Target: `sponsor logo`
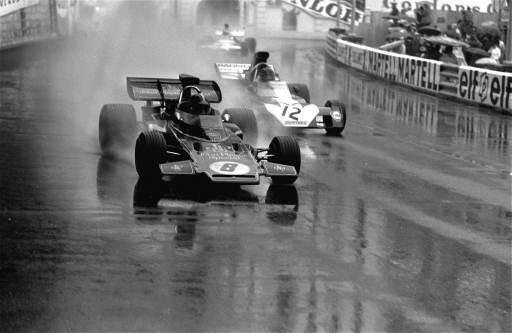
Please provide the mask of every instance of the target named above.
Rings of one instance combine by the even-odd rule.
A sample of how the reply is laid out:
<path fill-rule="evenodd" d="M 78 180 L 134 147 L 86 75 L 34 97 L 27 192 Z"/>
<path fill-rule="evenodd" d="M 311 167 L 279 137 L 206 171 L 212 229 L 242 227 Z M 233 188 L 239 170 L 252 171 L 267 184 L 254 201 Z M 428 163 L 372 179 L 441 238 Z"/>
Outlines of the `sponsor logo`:
<path fill-rule="evenodd" d="M 284 2 L 301 9 L 301 10 L 325 17 L 331 19 L 340 21 L 346 23 L 350 23 L 352 19 L 352 2 L 348 0 L 284 0 Z M 361 5 L 359 1 L 357 2 L 355 14 L 355 23 L 357 24 L 363 21 L 364 8 L 364 4 Z"/>
<path fill-rule="evenodd" d="M 161 164 L 160 167 L 162 173 L 167 174 L 192 174 L 193 172 L 192 166 L 190 162 L 189 161 L 185 161 L 183 162 L 178 162 Z"/>
<path fill-rule="evenodd" d="M 459 81 L 458 94 L 461 98 L 472 101 L 491 106 L 509 109 L 512 107 L 510 100 L 512 93 L 512 76 L 505 73 L 489 72 L 485 70 L 460 67 L 459 70 Z"/>

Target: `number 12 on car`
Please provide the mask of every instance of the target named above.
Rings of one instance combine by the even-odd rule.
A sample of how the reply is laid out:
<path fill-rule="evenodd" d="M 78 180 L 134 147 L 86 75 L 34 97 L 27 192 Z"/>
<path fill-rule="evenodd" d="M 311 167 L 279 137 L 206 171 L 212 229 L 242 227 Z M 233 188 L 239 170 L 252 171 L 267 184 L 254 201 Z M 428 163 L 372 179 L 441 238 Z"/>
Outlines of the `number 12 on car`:
<path fill-rule="evenodd" d="M 296 116 L 299 115 L 301 113 L 302 109 L 300 105 L 285 105 L 282 112 L 282 117 L 287 117 L 293 120 L 297 121 L 300 119 Z"/>

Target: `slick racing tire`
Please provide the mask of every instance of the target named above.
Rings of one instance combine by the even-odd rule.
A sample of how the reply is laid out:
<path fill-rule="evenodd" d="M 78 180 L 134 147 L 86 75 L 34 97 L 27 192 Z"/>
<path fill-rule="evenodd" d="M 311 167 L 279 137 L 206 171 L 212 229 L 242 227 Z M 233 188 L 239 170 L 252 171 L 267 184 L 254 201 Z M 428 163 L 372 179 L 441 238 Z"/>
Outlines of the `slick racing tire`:
<path fill-rule="evenodd" d="M 340 127 L 330 128 L 326 128 L 326 134 L 330 136 L 340 136 L 344 129 L 346 125 L 347 115 L 345 105 L 341 101 L 337 100 L 329 100 L 325 103 L 325 107 L 327 107 L 331 108 L 331 110 L 335 111 L 339 111 L 341 114 L 342 119 L 342 123 Z"/>
<path fill-rule="evenodd" d="M 100 111 L 99 124 L 99 141 L 102 152 L 105 155 L 109 155 L 114 153 L 119 149 L 126 149 L 132 144 L 135 138 L 137 127 L 137 122 L 135 110 L 133 106 L 129 104 L 105 104 Z"/>
<path fill-rule="evenodd" d="M 244 42 L 246 43 L 247 47 L 247 51 L 252 54 L 255 53 L 257 43 L 255 38 L 249 37 L 247 38 L 246 38 Z"/>
<path fill-rule="evenodd" d="M 247 142 L 252 143 L 256 143 L 257 138 L 258 134 L 258 128 L 257 121 L 256 117 L 254 113 L 251 109 L 241 108 L 228 108 L 223 111 L 222 118 L 225 119 L 227 118 L 226 114 L 229 115 L 227 123 L 232 123 L 238 126 L 242 132 L 242 139 Z"/>
<path fill-rule="evenodd" d="M 287 136 L 278 136 L 273 138 L 270 143 L 268 152 L 269 156 L 268 161 L 270 162 L 293 166 L 297 172 L 297 176 L 273 176 L 271 177 L 274 184 L 293 184 L 297 178 L 300 171 L 301 163 L 301 156 L 298 142 L 293 137 Z"/>
<path fill-rule="evenodd" d="M 145 131 L 138 136 L 135 147 L 135 161 L 136 169 L 140 178 L 145 179 L 157 179 L 161 177 L 161 171 L 158 165 L 165 162 L 166 142 L 163 133 L 156 131 Z"/>
<path fill-rule="evenodd" d="M 240 48 L 241 56 L 243 57 L 248 56 L 249 52 L 249 47 L 248 43 L 245 40 L 240 43 L 241 49 Z"/>
<path fill-rule="evenodd" d="M 288 83 L 288 88 L 291 94 L 302 98 L 309 104 L 310 102 L 310 93 L 308 88 L 305 84 L 293 83 Z"/>

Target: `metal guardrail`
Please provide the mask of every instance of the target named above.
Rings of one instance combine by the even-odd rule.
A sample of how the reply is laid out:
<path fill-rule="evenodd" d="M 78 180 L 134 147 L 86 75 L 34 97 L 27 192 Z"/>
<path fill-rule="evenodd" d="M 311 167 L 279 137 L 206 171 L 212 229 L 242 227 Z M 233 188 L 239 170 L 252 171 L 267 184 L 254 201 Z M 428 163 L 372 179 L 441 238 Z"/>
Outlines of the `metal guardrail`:
<path fill-rule="evenodd" d="M 489 107 L 512 115 L 512 73 L 500 72 L 487 69 L 465 66 L 460 66 L 422 58 L 399 54 L 345 41 L 331 31 L 327 35 L 325 49 L 328 55 L 339 63 L 359 70 L 382 79 L 434 94 L 456 99 L 463 102 Z"/>

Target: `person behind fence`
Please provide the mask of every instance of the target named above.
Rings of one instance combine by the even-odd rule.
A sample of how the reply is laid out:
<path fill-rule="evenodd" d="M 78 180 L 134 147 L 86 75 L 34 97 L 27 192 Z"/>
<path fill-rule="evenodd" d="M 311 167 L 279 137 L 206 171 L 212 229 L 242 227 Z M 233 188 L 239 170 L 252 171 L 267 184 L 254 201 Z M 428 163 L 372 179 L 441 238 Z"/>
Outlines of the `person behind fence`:
<path fill-rule="evenodd" d="M 416 30 L 416 26 L 412 23 L 408 28 L 408 34 L 404 41 L 404 42 L 406 49 L 406 54 L 413 56 L 418 56 L 418 58 L 421 54 L 420 50 L 421 44 L 420 39 L 421 41 L 421 38 L 419 34 L 418 34 Z"/>
<path fill-rule="evenodd" d="M 230 29 L 229 24 L 225 23 L 224 26 L 223 30 L 222 31 L 222 35 L 227 36 L 231 35 L 231 33 Z"/>
<path fill-rule="evenodd" d="M 473 21 L 473 14 L 469 5 L 465 11 L 464 8 L 461 12 L 462 16 L 462 20 L 460 22 L 460 27 L 462 38 L 466 40 L 467 36 L 473 34 L 475 31 Z"/>
<path fill-rule="evenodd" d="M 391 9 L 390 16 L 399 16 L 400 13 L 397 7 L 397 3 L 396 2 L 392 2 L 391 5 Z"/>
<path fill-rule="evenodd" d="M 490 58 L 495 59 L 497 63 L 501 63 L 502 56 L 502 52 L 499 46 L 500 45 L 493 44 L 495 45 L 492 45 L 488 52 L 489 52 L 490 56 Z"/>
<path fill-rule="evenodd" d="M 461 40 L 462 38 L 462 36 L 457 24 L 453 23 L 455 24 L 452 24 L 448 25 L 446 33 L 446 37 L 447 36 L 454 39 Z"/>
<path fill-rule="evenodd" d="M 432 21 L 431 16 L 431 10 L 428 4 L 424 4 L 419 6 L 415 11 L 417 23 L 418 28 L 419 28 L 430 25 Z"/>
<path fill-rule="evenodd" d="M 458 62 L 457 58 L 453 52 L 453 47 L 449 45 L 447 46 L 445 46 L 441 56 L 439 59 L 441 61 L 446 63 L 457 64 L 458 64 Z"/>

